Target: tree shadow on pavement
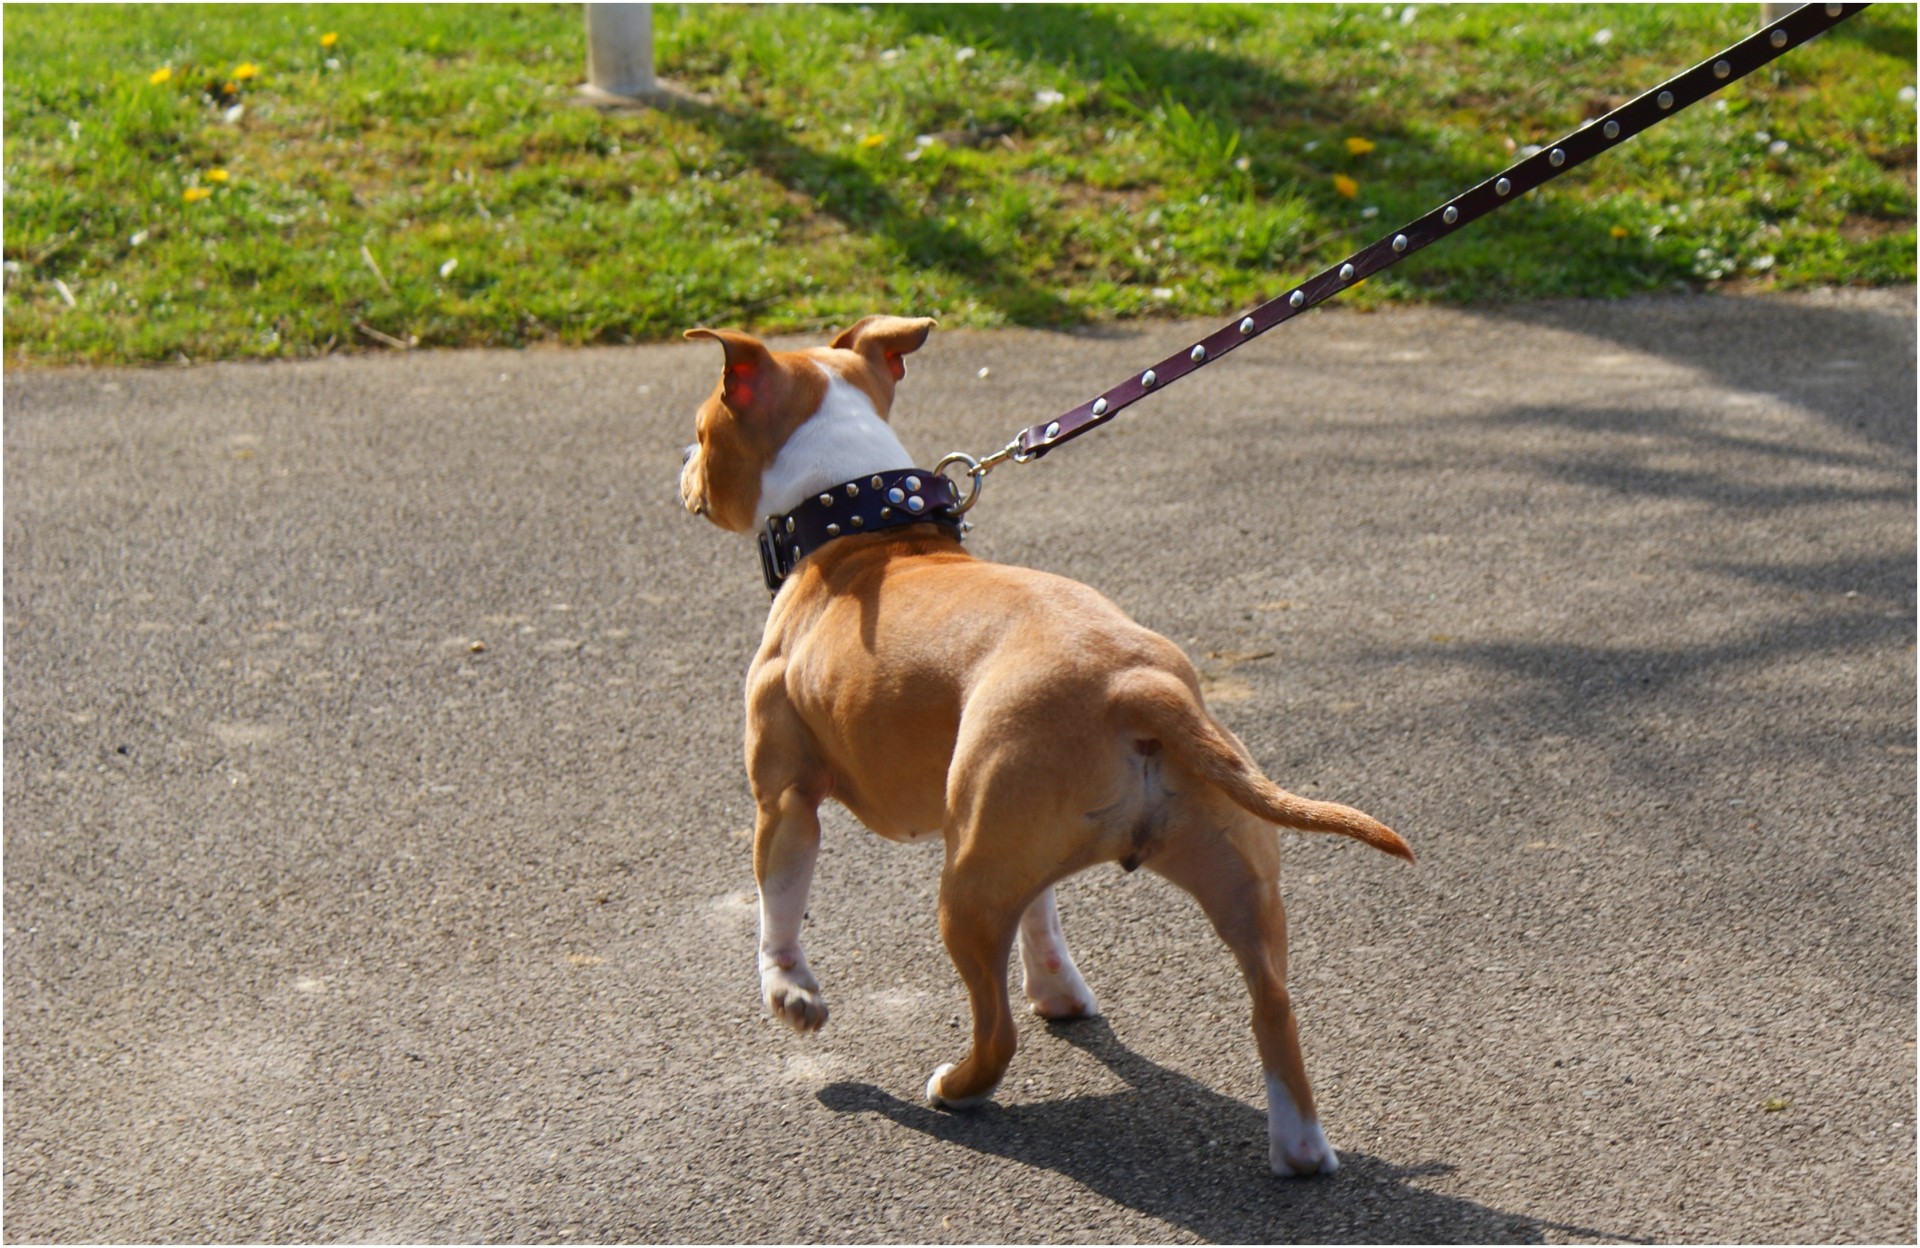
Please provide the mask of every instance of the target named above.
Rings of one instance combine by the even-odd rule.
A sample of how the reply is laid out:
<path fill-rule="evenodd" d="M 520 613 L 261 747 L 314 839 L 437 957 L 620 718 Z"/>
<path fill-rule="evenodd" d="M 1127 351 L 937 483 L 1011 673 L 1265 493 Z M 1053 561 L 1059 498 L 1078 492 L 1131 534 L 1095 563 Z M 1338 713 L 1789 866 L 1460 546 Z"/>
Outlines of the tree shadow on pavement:
<path fill-rule="evenodd" d="M 1733 389 L 1765 392 L 1815 413 L 1839 431 L 1863 440 L 1885 455 L 1884 467 L 1912 470 L 1915 462 L 1914 372 L 1915 330 L 1912 318 L 1864 307 L 1826 307 L 1762 298 L 1704 295 L 1686 299 L 1638 298 L 1615 302 L 1555 301 L 1488 309 L 1488 320 L 1506 320 L 1607 339 L 1626 349 L 1659 357 L 1696 370 Z M 1861 402 L 1862 381 L 1877 372 L 1884 391 L 1879 405 Z M 1904 360 L 1904 395 L 1896 401 L 1892 391 L 1900 378 L 1882 370 Z M 1568 410 L 1568 420 L 1593 421 L 1592 412 Z M 1731 340 L 1743 344 L 1737 353 L 1726 349 Z"/>
<path fill-rule="evenodd" d="M 1331 1177 L 1299 1180 L 1278 1179 L 1267 1170 L 1265 1114 L 1128 1050 L 1103 1018 L 1047 1027 L 1048 1031 L 1098 1060 L 1127 1085 L 1117 1093 L 953 1113 L 911 1104 L 867 1083 L 841 1082 L 817 1094 L 823 1105 L 838 1113 L 874 1113 L 934 1139 L 1060 1174 L 1111 1200 L 1211 1242 L 1402 1242 L 1543 1243 L 1547 1232 L 1594 1240 L 1634 1242 L 1618 1232 L 1557 1224 L 1425 1190 L 1412 1181 L 1453 1172 L 1446 1162 L 1402 1167 L 1359 1152 L 1341 1151 L 1341 1170 Z"/>

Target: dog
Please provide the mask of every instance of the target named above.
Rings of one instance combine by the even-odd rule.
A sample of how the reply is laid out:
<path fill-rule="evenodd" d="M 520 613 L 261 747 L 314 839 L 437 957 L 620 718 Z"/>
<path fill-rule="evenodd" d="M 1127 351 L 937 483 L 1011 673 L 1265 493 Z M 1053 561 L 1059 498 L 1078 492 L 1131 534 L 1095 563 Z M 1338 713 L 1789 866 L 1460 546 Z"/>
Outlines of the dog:
<path fill-rule="evenodd" d="M 1279 888 L 1278 827 L 1343 834 L 1412 862 L 1403 838 L 1355 808 L 1297 797 L 1265 778 L 1239 739 L 1204 708 L 1196 672 L 1182 651 L 1082 583 L 974 559 L 961 545 L 952 486 L 915 464 L 887 421 L 905 358 L 926 342 L 933 320 L 870 315 L 819 348 L 777 353 L 744 332 L 696 328 L 685 337 L 718 342 L 724 355 L 721 377 L 700 408 L 679 483 L 684 508 L 727 531 L 761 534 L 763 564 L 776 595 L 746 682 L 745 759 L 756 806 L 752 861 L 759 894 L 759 974 L 766 1008 L 801 1033 L 820 1029 L 829 1013 L 799 940 L 820 835 L 817 808 L 831 796 L 876 834 L 901 843 L 938 837 L 945 845 L 937 914 L 944 943 L 971 999 L 971 1052 L 934 1070 L 924 1092 L 930 1105 L 962 1110 L 991 1098 L 1014 1055 L 1017 1034 L 1008 996 L 1010 955 L 1017 942 L 1031 1011 L 1053 1021 L 1093 1015 L 1099 1007 L 1064 943 L 1053 886 L 1095 863 L 1148 868 L 1192 893 L 1238 961 L 1253 1000 L 1253 1026 L 1268 1095 L 1269 1166 L 1278 1175 L 1332 1174 L 1339 1164 L 1318 1120 L 1286 987 L 1286 924 Z"/>

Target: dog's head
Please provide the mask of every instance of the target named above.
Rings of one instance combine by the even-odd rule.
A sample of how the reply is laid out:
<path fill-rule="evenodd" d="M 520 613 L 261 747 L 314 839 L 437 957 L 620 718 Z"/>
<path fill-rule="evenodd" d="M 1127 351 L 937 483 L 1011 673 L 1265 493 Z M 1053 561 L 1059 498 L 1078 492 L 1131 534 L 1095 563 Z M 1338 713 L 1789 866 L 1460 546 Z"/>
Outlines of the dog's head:
<path fill-rule="evenodd" d="M 748 532 L 759 526 L 763 477 L 796 430 L 819 411 L 833 379 L 840 378 L 863 394 L 883 421 L 889 414 L 896 382 L 904 376 L 903 356 L 921 347 L 935 322 L 930 319 L 870 315 L 836 336 L 828 347 L 775 353 L 754 337 L 737 331 L 694 328 L 684 336 L 716 340 L 725 352 L 720 380 L 700 407 L 696 419 L 697 444 L 689 447 L 680 480 L 681 495 L 686 509 L 729 531 Z"/>

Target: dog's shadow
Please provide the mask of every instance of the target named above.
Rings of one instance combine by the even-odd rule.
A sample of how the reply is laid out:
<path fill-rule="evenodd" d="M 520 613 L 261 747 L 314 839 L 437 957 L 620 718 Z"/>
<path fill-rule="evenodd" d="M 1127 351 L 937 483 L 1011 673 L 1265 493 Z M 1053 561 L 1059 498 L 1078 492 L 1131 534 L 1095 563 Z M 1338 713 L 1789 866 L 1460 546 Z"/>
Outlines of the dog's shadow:
<path fill-rule="evenodd" d="M 1411 1181 L 1453 1171 L 1445 1162 L 1400 1167 L 1358 1152 L 1342 1151 L 1337 1175 L 1303 1180 L 1276 1179 L 1267 1168 L 1265 1114 L 1129 1051 L 1102 1018 L 1047 1027 L 1048 1031 L 1099 1060 L 1125 1083 L 1126 1089 L 1109 1094 L 950 1113 L 907 1102 L 867 1083 L 840 1082 L 820 1090 L 818 1100 L 837 1113 L 875 1113 L 934 1139 L 1062 1174 L 1105 1197 L 1211 1242 L 1427 1242 L 1538 1243 L 1547 1232 L 1621 1243 L 1629 1236 L 1543 1221 L 1425 1190 Z"/>

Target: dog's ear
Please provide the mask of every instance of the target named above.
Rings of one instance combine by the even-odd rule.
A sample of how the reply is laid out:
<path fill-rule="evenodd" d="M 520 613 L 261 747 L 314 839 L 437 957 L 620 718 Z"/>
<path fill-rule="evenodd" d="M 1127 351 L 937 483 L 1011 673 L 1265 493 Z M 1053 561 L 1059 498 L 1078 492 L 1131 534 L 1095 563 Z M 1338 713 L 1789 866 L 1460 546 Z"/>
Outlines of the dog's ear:
<path fill-rule="evenodd" d="M 851 350 L 866 357 L 877 367 L 883 367 L 896 382 L 906 374 L 901 357 L 920 348 L 936 323 L 932 318 L 909 318 L 875 315 L 861 319 L 832 340 L 831 348 Z"/>
<path fill-rule="evenodd" d="M 722 397 L 728 408 L 742 416 L 750 415 L 771 398 L 778 381 L 772 356 L 764 344 L 750 335 L 738 331 L 694 328 L 684 332 L 685 339 L 707 338 L 718 341 L 722 346 L 725 357 L 722 385 Z"/>

